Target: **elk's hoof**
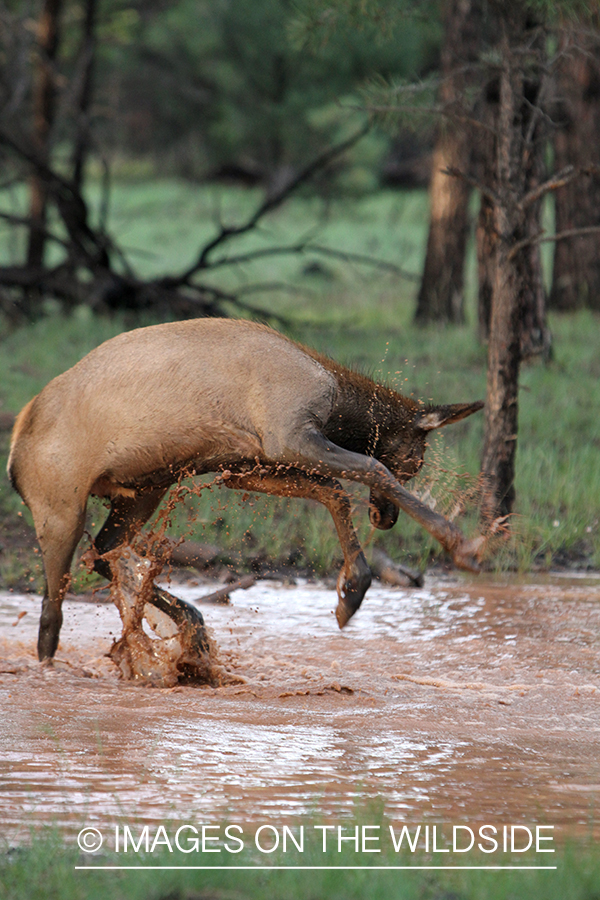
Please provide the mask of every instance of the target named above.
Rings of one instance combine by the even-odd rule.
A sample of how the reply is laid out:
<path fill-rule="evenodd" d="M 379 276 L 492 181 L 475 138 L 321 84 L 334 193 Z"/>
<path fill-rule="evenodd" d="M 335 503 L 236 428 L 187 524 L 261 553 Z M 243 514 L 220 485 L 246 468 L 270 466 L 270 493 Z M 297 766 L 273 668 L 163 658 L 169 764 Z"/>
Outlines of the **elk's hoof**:
<path fill-rule="evenodd" d="M 486 540 L 482 535 L 469 541 L 465 541 L 454 550 L 452 555 L 453 561 L 457 568 L 475 573 L 481 572 L 480 561 L 486 546 Z"/>
<path fill-rule="evenodd" d="M 372 581 L 372 574 L 362 553 L 357 558 L 348 573 L 345 566 L 341 569 L 337 584 L 337 590 L 339 599 L 336 611 L 336 619 L 341 630 L 360 607 L 363 598 Z"/>
<path fill-rule="evenodd" d="M 39 661 L 50 660 L 54 657 L 58 646 L 60 631 L 62 623 L 62 613 L 61 608 L 45 597 L 42 603 L 42 609 L 39 628 L 37 649 Z"/>
<path fill-rule="evenodd" d="M 181 631 L 185 633 L 187 646 L 193 651 L 201 655 L 210 654 L 210 645 L 202 614 L 195 607 L 159 588 L 154 586 L 151 603 L 172 619 L 177 625 Z"/>

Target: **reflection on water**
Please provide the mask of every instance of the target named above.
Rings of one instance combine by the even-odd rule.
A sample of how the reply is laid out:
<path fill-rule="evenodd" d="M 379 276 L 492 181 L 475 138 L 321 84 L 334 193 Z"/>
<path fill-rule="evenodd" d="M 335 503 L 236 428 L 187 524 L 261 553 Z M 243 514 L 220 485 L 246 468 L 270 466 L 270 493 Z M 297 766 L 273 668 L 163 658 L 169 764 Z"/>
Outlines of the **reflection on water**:
<path fill-rule="evenodd" d="M 38 666 L 34 658 L 39 598 L 0 594 L 0 818 L 11 841 L 33 824 L 55 822 L 69 830 L 96 821 L 236 821 L 242 823 L 289 820 L 315 812 L 336 818 L 354 812 L 357 804 L 377 800 L 395 821 L 491 821 L 558 824 L 571 831 L 588 826 L 600 796 L 600 579 L 547 578 L 545 583 L 497 583 L 481 578 L 472 581 L 440 580 L 419 591 L 372 587 L 354 621 L 341 633 L 334 619 L 335 593 L 309 584 L 291 587 L 263 582 L 233 596 L 230 607 L 204 607 L 204 615 L 218 642 L 222 662 L 242 683 L 215 689 L 184 687 L 161 691 L 123 683 L 105 654 L 121 628 L 113 606 L 67 600 L 57 665 L 52 669 Z M 211 587 L 186 584 L 171 590 L 192 601 Z"/>

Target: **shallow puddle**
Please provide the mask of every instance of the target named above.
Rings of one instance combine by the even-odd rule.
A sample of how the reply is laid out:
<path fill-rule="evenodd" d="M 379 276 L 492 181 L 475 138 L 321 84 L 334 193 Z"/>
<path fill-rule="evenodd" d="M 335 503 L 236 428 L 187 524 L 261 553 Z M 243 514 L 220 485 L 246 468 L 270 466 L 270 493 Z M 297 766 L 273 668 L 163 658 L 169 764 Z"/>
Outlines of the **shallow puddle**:
<path fill-rule="evenodd" d="M 373 585 L 354 620 L 340 633 L 334 617 L 335 592 L 311 585 L 286 586 L 265 582 L 233 594 L 230 607 L 200 606 L 218 644 L 221 661 L 242 682 L 219 688 L 178 687 L 162 691 L 120 681 L 106 652 L 121 630 L 115 607 L 73 600 L 64 603 L 65 619 L 55 668 L 41 667 L 34 660 L 40 598 L 0 594 L 0 816 L 8 841 L 20 841 L 31 826 L 52 822 L 71 831 L 88 824 L 123 821 L 289 822 L 313 813 L 338 819 L 374 799 L 395 822 L 539 823 L 556 825 L 563 835 L 598 829 L 596 810 L 600 801 L 600 578 L 547 577 L 543 581 L 499 583 L 482 577 L 470 581 L 429 579 L 424 589 L 404 590 Z M 212 587 L 187 583 L 169 588 L 184 599 L 193 601 Z"/>

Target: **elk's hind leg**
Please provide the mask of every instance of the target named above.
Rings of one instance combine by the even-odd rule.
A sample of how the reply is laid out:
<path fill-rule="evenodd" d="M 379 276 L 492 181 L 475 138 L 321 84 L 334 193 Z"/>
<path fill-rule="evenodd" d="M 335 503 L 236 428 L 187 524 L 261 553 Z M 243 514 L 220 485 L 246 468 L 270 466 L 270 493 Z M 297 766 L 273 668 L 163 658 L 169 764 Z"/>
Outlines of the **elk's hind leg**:
<path fill-rule="evenodd" d="M 75 549 L 83 533 L 85 518 L 85 508 L 62 509 L 60 513 L 38 510 L 34 507 L 32 513 L 38 529 L 38 539 L 41 549 L 46 581 L 46 587 L 42 605 L 38 636 L 38 659 L 42 661 L 53 657 L 58 646 L 60 631 L 63 619 L 62 604 L 70 579 L 70 569 Z M 40 522 L 44 523 L 39 527 Z"/>
<path fill-rule="evenodd" d="M 94 570 L 110 581 L 112 577 L 110 564 L 101 556 L 121 545 L 129 543 L 155 511 L 166 491 L 164 487 L 142 492 L 134 497 L 116 496 L 111 502 L 111 507 L 108 517 L 94 541 L 95 547 L 100 556 L 94 563 Z M 205 653 L 209 651 L 209 644 L 202 615 L 196 608 L 154 585 L 151 603 L 172 619 L 179 628 L 185 628 L 188 635 L 189 643 L 198 653 Z"/>

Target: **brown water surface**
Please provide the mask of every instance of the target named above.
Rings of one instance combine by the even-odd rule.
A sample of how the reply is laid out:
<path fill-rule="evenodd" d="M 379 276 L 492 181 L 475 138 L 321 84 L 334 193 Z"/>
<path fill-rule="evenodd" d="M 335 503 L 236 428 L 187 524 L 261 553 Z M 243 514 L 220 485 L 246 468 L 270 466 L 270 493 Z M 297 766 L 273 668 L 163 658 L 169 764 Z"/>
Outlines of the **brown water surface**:
<path fill-rule="evenodd" d="M 284 586 L 266 581 L 233 595 L 230 607 L 204 607 L 204 615 L 217 640 L 222 663 L 243 682 L 218 688 L 178 687 L 161 691 L 123 682 L 106 654 L 121 624 L 114 606 L 68 600 L 56 666 L 39 666 L 34 657 L 40 598 L 13 594 L 0 594 L 0 822 L 9 841 L 17 841 L 34 825 L 53 822 L 70 831 L 88 824 L 122 821 L 290 822 L 313 812 L 339 819 L 370 799 L 378 798 L 393 821 L 552 824 L 564 835 L 597 828 L 600 793 L 600 577 L 553 577 L 537 581 L 429 579 L 425 589 L 371 588 L 358 614 L 342 633 L 334 619 L 335 593 L 313 585 Z M 187 583 L 170 589 L 188 601 L 211 589 Z"/>

